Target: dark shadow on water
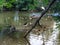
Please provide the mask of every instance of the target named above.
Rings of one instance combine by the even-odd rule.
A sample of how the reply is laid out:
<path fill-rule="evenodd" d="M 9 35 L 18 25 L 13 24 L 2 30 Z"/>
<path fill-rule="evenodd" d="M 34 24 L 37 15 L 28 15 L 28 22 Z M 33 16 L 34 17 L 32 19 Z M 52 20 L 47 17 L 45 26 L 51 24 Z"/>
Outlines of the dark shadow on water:
<path fill-rule="evenodd" d="M 7 33 L 11 31 L 3 30 L 0 32 L 0 45 L 19 45 L 17 44 L 22 45 L 28 45 L 26 44 L 30 45 L 30 44 L 27 38 L 24 38 L 23 36 L 25 32 L 24 31 L 20 31 L 16 30 L 10 33 Z"/>
<path fill-rule="evenodd" d="M 0 45 L 30 45 L 30 44 L 27 39 L 28 38 L 22 38 L 24 37 L 19 38 L 15 38 L 7 36 L 3 36 L 1 37 L 0 35 Z"/>
<path fill-rule="evenodd" d="M 31 45 L 27 38 L 24 39 L 27 41 L 28 45 Z"/>

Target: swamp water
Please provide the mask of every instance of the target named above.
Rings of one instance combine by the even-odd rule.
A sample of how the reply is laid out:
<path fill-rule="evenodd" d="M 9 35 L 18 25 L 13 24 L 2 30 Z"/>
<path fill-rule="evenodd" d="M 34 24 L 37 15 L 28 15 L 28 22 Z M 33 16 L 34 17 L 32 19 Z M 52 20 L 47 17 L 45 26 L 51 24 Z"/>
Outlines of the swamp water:
<path fill-rule="evenodd" d="M 44 42 L 44 45 L 60 45 L 60 41 L 58 40 L 60 40 L 59 36 L 60 32 L 58 28 L 56 28 L 57 26 L 55 20 L 54 22 L 54 18 L 53 20 L 51 16 L 50 19 L 48 15 L 47 17 L 49 18 L 44 17 L 42 18 L 41 23 L 43 26 L 43 27 L 46 26 L 46 30 L 45 28 L 41 28 L 38 26 L 35 27 L 32 31 L 27 37 L 27 39 L 25 39 L 21 36 L 25 34 L 24 30 L 25 31 L 26 31 L 30 29 L 32 25 L 29 26 L 29 22 L 30 24 L 31 20 L 29 20 L 29 16 L 32 15 L 31 13 L 27 12 L 28 13 L 24 12 L 4 12 L 0 13 L 0 27 L 3 27 L 8 24 L 14 25 L 18 31 L 19 30 L 23 32 L 17 32 L 17 33 L 13 38 L 8 36 L 6 36 L 0 32 L 0 45 L 29 45 L 30 42 L 30 45 L 43 45 Z M 25 21 L 26 22 L 28 22 L 28 26 L 24 26 Z M 40 15 L 40 13 L 36 13 L 36 15 Z M 36 20 L 31 21 L 34 22 Z M 44 30 L 46 31 L 43 31 Z M 17 37 L 17 38 L 16 39 L 16 37 Z"/>

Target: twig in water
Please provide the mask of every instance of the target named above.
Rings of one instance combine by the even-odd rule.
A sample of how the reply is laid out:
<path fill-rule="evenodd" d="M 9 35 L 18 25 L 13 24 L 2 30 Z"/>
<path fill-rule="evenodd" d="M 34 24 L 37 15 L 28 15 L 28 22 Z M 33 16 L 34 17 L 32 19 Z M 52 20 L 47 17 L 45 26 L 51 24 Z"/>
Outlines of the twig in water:
<path fill-rule="evenodd" d="M 36 24 L 40 21 L 38 20 L 42 20 L 41 19 L 44 15 L 49 9 L 56 0 L 52 0 L 52 1 L 48 6 L 42 13 L 41 15 L 36 21 L 30 30 L 25 34 L 24 38 L 26 38 L 27 35 L 31 32 L 34 27 L 35 29 Z"/>

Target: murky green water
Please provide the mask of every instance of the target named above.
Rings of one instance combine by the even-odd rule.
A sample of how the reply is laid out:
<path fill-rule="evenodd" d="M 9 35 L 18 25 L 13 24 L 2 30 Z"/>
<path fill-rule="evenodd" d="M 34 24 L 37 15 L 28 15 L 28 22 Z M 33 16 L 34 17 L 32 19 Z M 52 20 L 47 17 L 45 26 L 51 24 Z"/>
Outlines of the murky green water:
<path fill-rule="evenodd" d="M 59 43 L 57 43 L 57 42 L 60 42 L 60 40 L 59 40 L 60 38 L 59 38 L 60 37 L 59 34 L 60 32 L 58 31 L 58 29 L 55 29 L 56 27 L 54 19 L 51 16 L 45 16 L 41 19 L 41 25 L 42 25 L 42 28 L 40 27 L 38 25 L 35 27 L 30 34 L 27 36 L 27 39 L 23 38 L 24 34 L 30 29 L 32 25 L 34 24 L 35 21 L 38 17 L 31 20 L 29 17 L 34 14 L 29 12 L 18 12 L 18 11 L 16 11 L 14 12 L 13 10 L 12 12 L 2 12 L 2 13 L 0 13 L 0 27 L 2 28 L 2 27 L 4 27 L 9 24 L 11 25 L 14 25 L 16 27 L 17 30 L 20 30 L 16 32 L 10 36 L 6 36 L 6 35 L 4 35 L 4 33 L 2 34 L 2 33 L 0 33 L 0 45 L 29 45 L 29 42 L 31 45 L 43 45 L 43 42 L 45 45 L 59 45 Z M 28 22 L 27 26 L 24 26 L 24 23 Z M 36 13 L 34 15 L 38 15 L 39 17 L 40 13 Z M 30 23 L 32 23 L 31 25 Z M 43 30 L 45 30 L 44 32 Z M 56 34 L 54 35 L 54 33 Z M 57 42 L 55 40 L 57 40 Z M 29 39 L 27 40 L 27 39 Z M 43 39 L 45 39 L 43 40 Z M 45 27 L 45 28 L 44 28 Z M 1 30 L 1 29 L 0 29 Z M 57 39 L 58 38 L 58 39 Z"/>

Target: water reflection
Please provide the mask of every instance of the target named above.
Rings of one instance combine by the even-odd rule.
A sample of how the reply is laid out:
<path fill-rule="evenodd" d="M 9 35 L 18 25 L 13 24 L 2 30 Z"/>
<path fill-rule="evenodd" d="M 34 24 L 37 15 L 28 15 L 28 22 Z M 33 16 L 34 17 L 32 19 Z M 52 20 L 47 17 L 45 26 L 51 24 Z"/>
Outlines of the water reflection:
<path fill-rule="evenodd" d="M 0 45 L 27 45 L 28 44 L 24 38 L 14 39 L 7 37 L 2 40 L 0 40 Z"/>
<path fill-rule="evenodd" d="M 56 25 L 56 21 L 54 24 L 53 30 L 52 34 L 50 31 L 51 35 L 50 34 L 47 41 L 45 38 L 47 38 L 44 32 L 43 31 L 43 35 L 41 33 L 39 36 L 35 34 L 33 34 L 31 33 L 29 37 L 29 41 L 30 40 L 29 42 L 32 44 L 30 45 L 44 45 L 42 44 L 45 43 L 45 45 L 57 45 L 56 39 L 57 41 L 57 35 L 59 34 L 59 30 L 55 28 L 58 27 Z M 44 36 L 44 42 L 43 42 L 43 38 Z M 47 32 L 47 34 L 48 34 L 48 33 Z"/>
<path fill-rule="evenodd" d="M 56 22 L 55 21 L 53 31 L 51 37 L 50 35 L 48 42 L 47 40 L 46 45 L 58 45 L 56 44 L 57 36 L 59 34 L 59 30 L 55 28 L 58 26 L 56 26 Z"/>
<path fill-rule="evenodd" d="M 15 12 L 14 21 L 17 22 L 19 21 L 19 14 L 18 16 L 19 11 L 17 11 Z"/>
<path fill-rule="evenodd" d="M 32 45 L 42 45 L 43 44 L 42 35 L 36 36 L 38 35 L 32 34 L 31 33 L 29 39 L 31 40 L 29 41 L 31 44 Z"/>
<path fill-rule="evenodd" d="M 47 27 L 44 32 L 43 32 L 44 29 L 37 26 L 36 28 L 38 29 L 33 30 L 28 36 L 27 39 L 25 39 L 22 37 L 20 37 L 26 33 L 27 32 L 23 32 L 29 30 L 30 29 L 31 28 L 29 27 L 28 26 L 26 27 L 23 26 L 24 23 L 26 22 L 30 23 L 31 20 L 29 20 L 29 15 L 32 16 L 30 15 L 34 15 L 30 13 L 23 12 L 25 13 L 21 13 L 17 11 L 15 12 L 9 12 L 5 13 L 7 12 L 0 13 L 0 26 L 3 25 L 3 26 L 7 24 L 9 24 L 13 25 L 18 29 L 20 29 L 18 31 L 14 38 L 11 37 L 2 35 L 0 33 L 0 45 L 43 45 L 43 43 L 46 45 L 57 45 L 56 41 L 58 37 L 59 33 L 59 30 L 58 32 L 59 29 L 56 29 L 56 22 L 53 21 L 53 19 L 49 19 L 53 17 L 49 16 L 47 17 L 49 18 L 46 18 L 47 16 L 43 18 L 42 17 L 41 24 L 46 27 Z M 36 15 L 40 16 L 40 13 L 34 13 L 34 14 L 35 15 L 38 16 Z M 30 28 L 29 29 L 26 29 L 24 28 L 28 28 L 27 27 Z M 21 32 L 22 29 L 24 29 L 23 31 Z M 15 37 L 19 37 L 17 38 L 15 38 Z M 35 20 L 34 18 L 34 20 L 33 23 Z M 51 29 L 46 29 L 49 28 Z M 44 37 L 44 42 L 43 40 Z M 42 31 L 40 31 L 41 29 Z M 16 36 L 17 34 L 18 36 Z M 8 16 L 8 14 L 9 14 L 9 15 Z M 43 23 L 43 21 L 44 21 L 44 22 Z M 18 23 L 17 24 L 17 22 L 18 22 Z M 39 28 L 37 28 L 37 27 L 38 27 Z M 19 33 L 19 31 L 20 31 L 20 32 Z M 24 34 L 21 34 L 22 33 Z M 38 33 L 39 33 L 39 34 L 38 35 Z M 19 36 L 19 35 L 20 35 L 21 36 Z M 59 41 L 58 40 L 58 42 L 59 42 Z"/>

